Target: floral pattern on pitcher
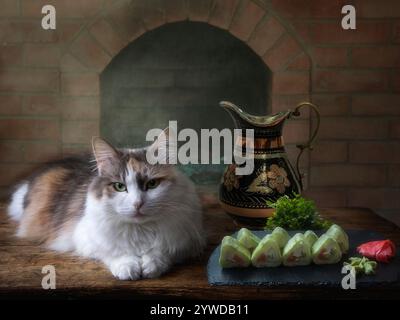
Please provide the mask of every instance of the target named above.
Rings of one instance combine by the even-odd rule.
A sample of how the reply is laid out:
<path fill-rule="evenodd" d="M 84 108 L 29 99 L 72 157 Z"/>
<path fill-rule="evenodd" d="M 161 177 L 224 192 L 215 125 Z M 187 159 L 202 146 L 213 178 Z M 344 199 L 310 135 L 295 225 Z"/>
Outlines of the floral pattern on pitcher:
<path fill-rule="evenodd" d="M 270 167 L 270 171 L 268 171 L 267 175 L 269 179 L 269 185 L 272 189 L 276 189 L 281 194 L 285 193 L 286 187 L 290 187 L 291 184 L 287 176 L 287 173 L 285 169 L 273 163 Z"/>

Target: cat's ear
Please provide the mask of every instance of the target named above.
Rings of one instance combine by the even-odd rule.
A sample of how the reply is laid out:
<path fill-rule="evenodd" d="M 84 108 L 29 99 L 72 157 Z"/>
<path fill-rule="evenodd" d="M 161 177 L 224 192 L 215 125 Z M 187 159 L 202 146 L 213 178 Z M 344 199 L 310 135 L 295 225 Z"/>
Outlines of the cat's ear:
<path fill-rule="evenodd" d="M 95 157 L 97 164 L 97 168 L 100 175 L 114 175 L 118 172 L 120 165 L 120 156 L 118 151 L 112 146 L 107 142 L 99 137 L 92 137 L 92 145 L 93 153 Z"/>
<path fill-rule="evenodd" d="M 148 147 L 146 156 L 149 163 L 154 164 L 158 163 L 159 164 L 176 164 L 177 144 L 177 140 L 175 131 L 171 128 L 167 127 L 159 134 L 157 138 L 153 143 L 153 144 Z"/>

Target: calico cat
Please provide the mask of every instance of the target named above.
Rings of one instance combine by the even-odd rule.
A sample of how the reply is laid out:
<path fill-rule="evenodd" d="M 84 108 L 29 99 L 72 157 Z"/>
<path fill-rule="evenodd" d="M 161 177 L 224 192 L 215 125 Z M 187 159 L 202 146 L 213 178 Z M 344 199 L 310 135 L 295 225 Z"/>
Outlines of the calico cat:
<path fill-rule="evenodd" d="M 122 280 L 158 277 L 169 269 L 174 263 L 200 254 L 205 244 L 203 233 L 201 206 L 193 184 L 187 177 L 170 164 L 151 164 L 147 161 L 146 153 L 149 148 L 156 154 L 168 137 L 168 133 L 164 132 L 150 147 L 139 149 L 117 149 L 98 137 L 92 140 L 93 155 L 85 155 L 49 163 L 27 179 L 18 184 L 8 208 L 9 216 L 18 223 L 17 236 L 39 240 L 51 249 L 62 252 L 71 251 L 81 256 L 100 260 L 107 266 L 115 277 Z"/>

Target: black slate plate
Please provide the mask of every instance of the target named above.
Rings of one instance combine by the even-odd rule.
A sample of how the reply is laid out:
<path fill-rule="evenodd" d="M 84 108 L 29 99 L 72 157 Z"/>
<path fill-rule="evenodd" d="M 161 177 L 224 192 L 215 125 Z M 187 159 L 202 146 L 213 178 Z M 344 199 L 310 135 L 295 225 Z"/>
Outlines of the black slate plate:
<path fill-rule="evenodd" d="M 356 230 L 348 230 L 350 245 L 349 253 L 343 257 L 341 262 L 333 265 L 318 265 L 312 264 L 308 266 L 290 267 L 286 267 L 282 266 L 274 268 L 253 268 L 255 267 L 232 269 L 222 269 L 219 264 L 220 246 L 217 247 L 210 256 L 207 267 L 208 281 L 211 285 L 238 285 L 271 286 L 285 285 L 290 286 L 317 286 L 322 285 L 340 287 L 344 274 L 341 274 L 343 263 L 349 256 L 357 256 L 356 247 L 360 244 L 370 241 L 386 239 L 383 235 L 374 231 Z M 389 264 L 379 263 L 376 274 L 371 276 L 358 276 L 356 280 L 357 287 L 362 286 L 375 286 L 381 284 L 386 284 L 400 285 L 400 257 L 398 252 L 397 255 Z M 257 236 L 262 237 L 268 233 L 264 231 L 253 231 Z M 293 236 L 297 231 L 293 231 L 288 233 Z M 315 232 L 319 235 L 323 232 Z"/>

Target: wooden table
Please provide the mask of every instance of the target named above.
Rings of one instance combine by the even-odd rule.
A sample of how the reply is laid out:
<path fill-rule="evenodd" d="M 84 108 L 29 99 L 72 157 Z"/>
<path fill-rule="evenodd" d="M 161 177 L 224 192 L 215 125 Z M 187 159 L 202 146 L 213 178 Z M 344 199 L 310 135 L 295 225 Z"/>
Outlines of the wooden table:
<path fill-rule="evenodd" d="M 212 251 L 219 243 L 224 235 L 229 234 L 238 228 L 228 216 L 222 212 L 214 198 L 207 197 L 205 201 L 205 221 L 208 239 L 208 246 L 202 258 L 176 266 L 167 274 L 158 279 L 134 281 L 119 281 L 113 278 L 109 271 L 99 263 L 52 252 L 24 240 L 16 239 L 13 235 L 15 228 L 14 223 L 8 222 L 4 203 L 0 208 L 0 297 L 26 296 L 35 297 L 86 297 L 147 298 L 152 297 L 226 299 L 282 299 L 307 298 L 400 298 L 400 286 L 382 286 L 367 289 L 345 290 L 338 288 L 286 287 L 282 286 L 270 288 L 262 287 L 240 287 L 224 286 L 212 287 L 208 285 L 206 274 L 206 265 L 208 258 Z M 321 214 L 346 228 L 353 229 L 368 229 L 380 232 L 395 242 L 399 248 L 400 242 L 400 228 L 385 220 L 367 209 L 351 208 L 321 210 Z M 57 290 L 43 290 L 41 284 L 43 275 L 41 271 L 44 265 L 55 265 L 57 274 Z"/>

